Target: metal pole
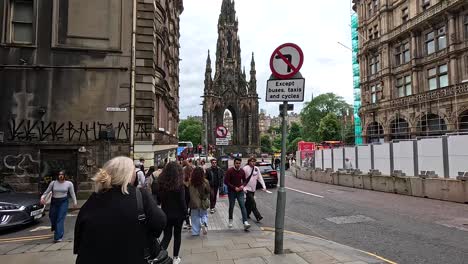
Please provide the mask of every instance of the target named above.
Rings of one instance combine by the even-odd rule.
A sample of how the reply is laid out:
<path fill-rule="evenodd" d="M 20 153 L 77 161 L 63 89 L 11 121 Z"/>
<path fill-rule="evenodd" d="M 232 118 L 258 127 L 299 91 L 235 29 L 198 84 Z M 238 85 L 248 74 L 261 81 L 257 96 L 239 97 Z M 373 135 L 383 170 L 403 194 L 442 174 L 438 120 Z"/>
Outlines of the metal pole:
<path fill-rule="evenodd" d="M 287 132 L 286 128 L 287 106 L 287 101 L 284 101 L 282 111 L 282 146 L 281 155 L 280 178 L 280 186 L 278 191 L 277 200 L 275 223 L 275 243 L 274 254 L 283 254 L 283 238 L 284 226 L 285 208 L 286 202 L 285 179 L 285 174 L 286 152 L 286 142 Z"/>

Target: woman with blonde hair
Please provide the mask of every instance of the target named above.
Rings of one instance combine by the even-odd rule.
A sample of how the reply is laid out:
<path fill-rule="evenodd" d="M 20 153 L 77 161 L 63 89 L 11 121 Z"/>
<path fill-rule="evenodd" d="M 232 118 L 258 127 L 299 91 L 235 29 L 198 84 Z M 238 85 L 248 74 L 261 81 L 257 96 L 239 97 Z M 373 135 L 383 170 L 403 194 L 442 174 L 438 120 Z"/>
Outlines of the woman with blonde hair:
<path fill-rule="evenodd" d="M 75 227 L 74 254 L 77 254 L 76 263 L 100 263 L 147 263 L 145 259 L 145 250 L 148 246 L 148 235 L 157 238 L 164 229 L 166 222 L 166 217 L 164 213 L 158 206 L 147 190 L 140 189 L 146 221 L 145 227 L 139 220 L 140 215 L 137 205 L 137 196 L 136 189 L 132 183 L 135 179 L 135 169 L 133 161 L 129 158 L 120 156 L 112 159 L 105 163 L 93 179 L 95 183 L 95 191 L 82 207 L 78 215 Z"/>

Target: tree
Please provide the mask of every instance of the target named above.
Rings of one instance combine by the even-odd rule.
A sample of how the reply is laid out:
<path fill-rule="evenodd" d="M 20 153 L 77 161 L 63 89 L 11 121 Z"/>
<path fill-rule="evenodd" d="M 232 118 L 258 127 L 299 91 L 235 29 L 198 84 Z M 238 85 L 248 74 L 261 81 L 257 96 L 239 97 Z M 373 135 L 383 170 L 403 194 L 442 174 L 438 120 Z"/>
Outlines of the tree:
<path fill-rule="evenodd" d="M 273 139 L 272 146 L 272 150 L 275 152 L 280 152 L 281 150 L 281 145 L 282 139 L 281 135 L 282 134 L 278 135 Z"/>
<path fill-rule="evenodd" d="M 340 129 L 340 125 L 339 121 L 337 117 L 334 113 L 328 113 L 325 117 L 320 120 L 319 126 L 317 130 L 317 134 L 320 140 L 320 141 L 331 140 L 340 140 L 341 138 Z"/>
<path fill-rule="evenodd" d="M 272 143 L 270 139 L 270 136 L 266 135 L 262 135 L 261 138 L 261 151 L 264 153 L 272 153 Z"/>
<path fill-rule="evenodd" d="M 296 138 L 288 144 L 287 151 L 288 153 L 292 153 L 295 154 L 296 150 L 297 152 L 298 146 L 298 142 L 304 140 L 300 137 L 298 137 Z"/>
<path fill-rule="evenodd" d="M 327 94 L 322 94 L 316 97 L 311 101 L 307 102 L 305 106 L 301 112 L 301 119 L 303 126 L 303 138 L 308 141 L 320 142 L 321 138 L 318 134 L 318 130 L 320 123 L 321 119 L 325 117 L 328 113 L 332 113 L 336 116 L 342 116 L 342 112 L 351 107 L 348 103 L 346 103 L 342 97 L 337 95 L 333 93 L 325 93 Z"/>
<path fill-rule="evenodd" d="M 292 142 L 297 138 L 303 137 L 302 136 L 302 128 L 298 123 L 294 122 L 292 122 L 290 127 L 289 130 L 287 138 L 288 138 L 288 142 Z"/>
<path fill-rule="evenodd" d="M 186 120 L 182 120 L 179 125 L 179 140 L 182 141 L 191 141 L 195 147 L 200 144 L 201 144 L 203 128 L 202 123 L 193 118 L 190 118 Z"/>

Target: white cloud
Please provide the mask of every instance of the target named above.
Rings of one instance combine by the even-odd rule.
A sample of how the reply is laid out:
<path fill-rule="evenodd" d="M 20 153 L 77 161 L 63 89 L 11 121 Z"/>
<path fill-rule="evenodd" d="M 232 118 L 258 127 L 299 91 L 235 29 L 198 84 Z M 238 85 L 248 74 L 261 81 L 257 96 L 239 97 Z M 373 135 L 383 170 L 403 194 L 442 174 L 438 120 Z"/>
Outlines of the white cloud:
<path fill-rule="evenodd" d="M 336 42 L 340 42 L 351 48 L 350 33 L 350 1 L 342 0 L 312 1 L 308 0 L 235 0 L 237 14 L 239 21 L 239 33 L 242 55 L 242 63 L 246 68 L 247 76 L 250 69 L 251 53 L 255 53 L 257 76 L 257 90 L 261 109 L 266 109 L 268 114 L 278 115 L 278 103 L 266 103 L 264 98 L 266 82 L 271 73 L 269 67 L 269 59 L 274 49 L 281 44 L 288 42 L 296 43 L 302 48 L 305 58 L 301 71 L 306 80 L 306 88 L 305 97 L 307 102 L 312 97 L 322 93 L 333 92 L 345 98 L 347 102 L 352 103 L 352 75 L 351 52 Z M 182 118 L 191 115 L 201 115 L 201 107 L 204 84 L 204 75 L 206 62 L 207 50 L 210 49 L 213 71 L 215 58 L 217 36 L 217 23 L 220 12 L 222 0 L 185 0 L 184 5 L 184 11 L 181 16 L 181 38 L 180 109 Z M 295 112 L 300 112 L 303 103 L 295 103 Z"/>

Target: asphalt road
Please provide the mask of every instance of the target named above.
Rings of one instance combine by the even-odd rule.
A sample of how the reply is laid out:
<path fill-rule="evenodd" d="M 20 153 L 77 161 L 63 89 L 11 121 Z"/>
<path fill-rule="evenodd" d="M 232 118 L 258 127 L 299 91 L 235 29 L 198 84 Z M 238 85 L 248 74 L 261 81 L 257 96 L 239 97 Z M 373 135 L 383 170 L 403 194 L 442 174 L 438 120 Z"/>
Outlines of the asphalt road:
<path fill-rule="evenodd" d="M 285 224 L 286 230 L 317 236 L 373 253 L 398 263 L 432 263 L 436 264 L 445 263 L 468 263 L 468 205 L 364 190 L 324 184 L 297 179 L 291 176 L 286 177 L 286 187 L 296 190 L 287 189 L 287 198 Z M 257 191 L 256 195 L 257 205 L 264 217 L 263 226 L 274 227 L 276 199 L 276 190 L 272 189 L 273 194 Z M 313 195 L 302 193 L 298 191 L 306 192 Z"/>

